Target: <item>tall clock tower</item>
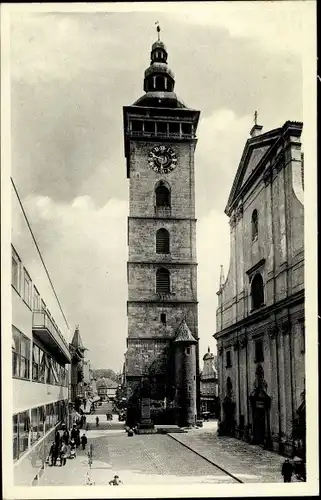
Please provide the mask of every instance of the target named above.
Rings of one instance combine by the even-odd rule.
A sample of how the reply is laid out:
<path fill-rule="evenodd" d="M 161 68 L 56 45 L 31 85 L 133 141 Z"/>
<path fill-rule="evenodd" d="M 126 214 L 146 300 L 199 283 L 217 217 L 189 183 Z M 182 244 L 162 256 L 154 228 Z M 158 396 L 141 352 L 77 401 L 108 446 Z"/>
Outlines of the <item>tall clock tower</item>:
<path fill-rule="evenodd" d="M 198 322 L 194 157 L 199 112 L 189 108 L 176 96 L 174 75 L 167 63 L 167 49 L 160 39 L 158 30 L 158 40 L 152 45 L 150 66 L 146 69 L 144 79 L 144 94 L 132 105 L 123 107 L 125 153 L 129 186 L 128 247 L 128 301 L 127 305 L 128 327 L 127 350 L 125 358 L 126 384 L 130 394 L 139 387 L 143 378 L 149 378 L 152 398 L 163 402 L 168 409 L 172 406 L 180 408 L 178 419 L 183 425 L 195 423 L 198 406 L 199 387 Z"/>

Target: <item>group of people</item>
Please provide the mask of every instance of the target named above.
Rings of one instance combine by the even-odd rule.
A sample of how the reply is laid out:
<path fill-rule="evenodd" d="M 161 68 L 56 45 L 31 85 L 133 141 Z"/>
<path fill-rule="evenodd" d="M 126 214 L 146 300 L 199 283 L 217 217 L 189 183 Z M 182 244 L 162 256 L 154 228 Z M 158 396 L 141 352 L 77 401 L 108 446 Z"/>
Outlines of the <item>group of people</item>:
<path fill-rule="evenodd" d="M 60 466 L 66 465 L 67 458 L 76 458 L 76 450 L 81 444 L 84 451 L 87 443 L 87 438 L 84 432 L 80 438 L 80 431 L 75 422 L 70 432 L 70 434 L 65 425 L 64 425 L 62 429 L 62 434 L 57 430 L 55 434 L 55 438 L 52 444 L 50 449 L 49 456 L 51 459 L 51 465 L 56 466 L 59 457 L 60 462 Z"/>

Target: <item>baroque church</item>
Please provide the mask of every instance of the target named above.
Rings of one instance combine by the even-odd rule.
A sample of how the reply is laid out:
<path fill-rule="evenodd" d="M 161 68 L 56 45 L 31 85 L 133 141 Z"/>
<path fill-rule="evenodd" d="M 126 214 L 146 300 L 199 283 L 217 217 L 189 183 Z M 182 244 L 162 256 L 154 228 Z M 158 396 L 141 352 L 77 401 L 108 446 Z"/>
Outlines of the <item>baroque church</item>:
<path fill-rule="evenodd" d="M 222 273 L 218 292 L 217 325 L 215 337 L 217 341 L 221 413 L 219 430 L 221 434 L 229 434 L 287 455 L 305 455 L 305 319 L 304 296 L 304 205 L 303 158 L 300 139 L 303 126 L 300 122 L 287 121 L 282 127 L 262 133 L 262 126 L 255 124 L 245 145 L 225 210 L 230 222 L 230 265 L 226 280 Z"/>
<path fill-rule="evenodd" d="M 199 380 L 198 321 L 196 243 L 194 154 L 197 141 L 196 134 L 200 112 L 187 107 L 174 91 L 175 82 L 174 75 L 167 63 L 168 55 L 166 47 L 160 39 L 158 26 L 158 40 L 152 45 L 149 65 L 144 74 L 143 95 L 131 105 L 123 107 L 124 145 L 129 185 L 128 250 L 127 278 L 128 288 L 127 316 L 128 320 L 127 348 L 124 372 L 128 397 L 140 391 L 145 380 L 149 383 L 151 401 L 166 402 L 166 408 L 177 408 L 175 423 L 182 425 L 195 425 L 199 406 Z"/>

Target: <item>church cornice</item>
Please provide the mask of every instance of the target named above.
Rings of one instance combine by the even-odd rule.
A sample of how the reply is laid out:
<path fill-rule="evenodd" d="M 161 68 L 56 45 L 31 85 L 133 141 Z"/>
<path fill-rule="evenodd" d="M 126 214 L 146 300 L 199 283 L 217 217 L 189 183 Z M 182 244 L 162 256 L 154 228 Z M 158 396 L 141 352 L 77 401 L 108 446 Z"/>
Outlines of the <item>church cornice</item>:
<path fill-rule="evenodd" d="M 212 335 L 216 340 L 221 338 L 235 331 L 245 327 L 250 326 L 254 324 L 259 321 L 266 319 L 268 319 L 271 314 L 276 312 L 284 308 L 291 306 L 296 303 L 304 301 L 305 294 L 304 290 L 300 290 L 300 291 L 286 298 L 279 301 L 275 304 L 270 305 L 265 307 L 264 310 L 260 310 L 225 328 Z"/>

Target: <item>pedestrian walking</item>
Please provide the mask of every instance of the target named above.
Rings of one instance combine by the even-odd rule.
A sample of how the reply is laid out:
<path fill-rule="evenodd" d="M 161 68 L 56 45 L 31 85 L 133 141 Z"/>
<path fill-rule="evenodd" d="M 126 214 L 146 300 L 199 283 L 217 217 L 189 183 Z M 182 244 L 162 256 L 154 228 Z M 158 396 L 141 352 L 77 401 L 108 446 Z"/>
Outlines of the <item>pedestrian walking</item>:
<path fill-rule="evenodd" d="M 61 446 L 60 453 L 60 466 L 64 466 L 66 463 L 66 462 L 68 451 L 67 445 L 66 445 L 64 441 Z"/>
<path fill-rule="evenodd" d="M 66 444 L 67 446 L 69 443 L 69 433 L 67 429 L 66 429 L 63 434 L 62 438 L 62 442 Z"/>
<path fill-rule="evenodd" d="M 95 421 L 96 419 L 96 427 L 99 427 L 99 418 L 97 415 Z"/>
<path fill-rule="evenodd" d="M 290 459 L 285 459 L 285 460 L 282 466 L 282 473 L 284 480 L 284 482 L 291 482 L 293 471 L 293 466 L 289 460 Z"/>
<path fill-rule="evenodd" d="M 87 438 L 84 432 L 83 435 L 81 437 L 82 450 L 85 450 L 87 442 Z"/>
<path fill-rule="evenodd" d="M 55 441 L 53 441 L 49 452 L 49 457 L 51 457 L 51 466 L 56 466 L 56 464 L 59 452 L 59 448 Z"/>
<path fill-rule="evenodd" d="M 115 486 L 123 483 L 122 482 L 121 480 L 120 480 L 118 475 L 115 475 L 113 479 L 110 482 L 109 480 L 109 485 L 115 485 Z"/>

